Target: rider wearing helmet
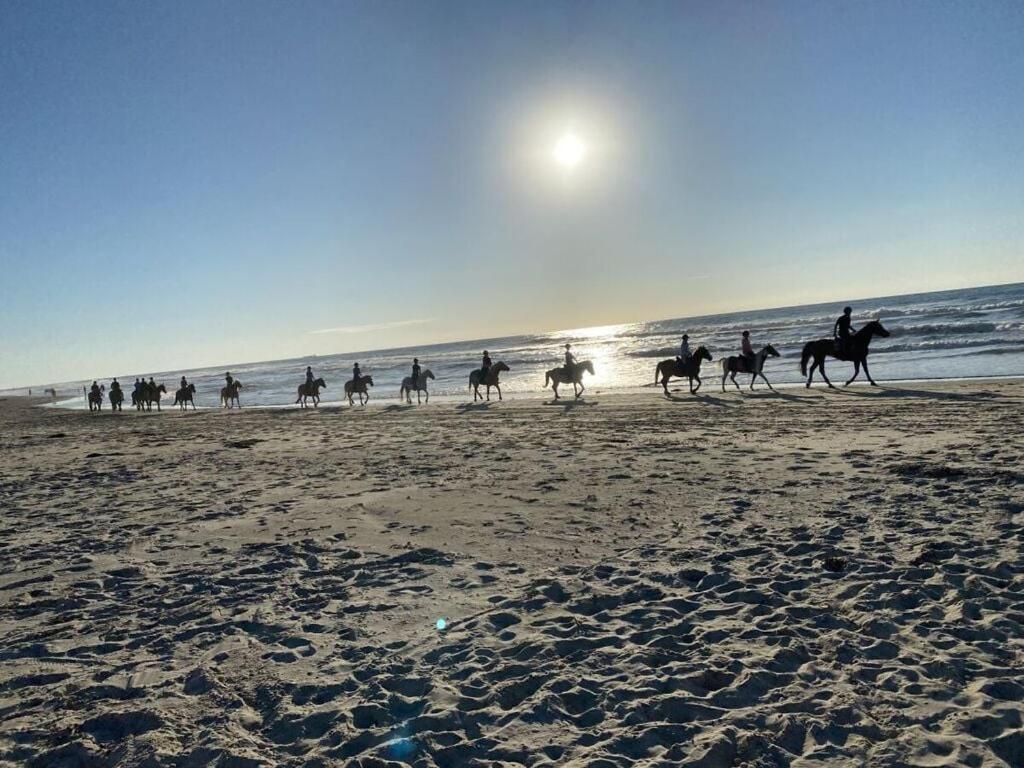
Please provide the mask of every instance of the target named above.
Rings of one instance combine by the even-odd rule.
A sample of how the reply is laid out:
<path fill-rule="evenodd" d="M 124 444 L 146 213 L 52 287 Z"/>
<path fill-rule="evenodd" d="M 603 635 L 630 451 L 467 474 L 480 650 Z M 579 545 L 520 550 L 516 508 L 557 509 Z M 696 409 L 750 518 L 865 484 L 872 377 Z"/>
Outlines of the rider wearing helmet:
<path fill-rule="evenodd" d="M 851 326 L 851 318 L 852 308 L 848 306 L 844 308 L 843 313 L 835 322 L 833 332 L 834 337 L 836 341 L 836 349 L 837 353 L 842 354 L 848 349 L 850 340 L 855 331 Z"/>
<path fill-rule="evenodd" d="M 574 355 L 571 351 L 571 344 L 567 343 L 565 346 L 565 370 L 566 374 L 571 380 L 574 375 L 574 372 L 576 363 L 576 359 Z"/>
<path fill-rule="evenodd" d="M 749 338 L 750 334 L 748 330 L 742 331 L 741 352 L 746 363 L 748 372 L 752 372 L 755 370 L 756 358 L 752 345 Z"/>
<path fill-rule="evenodd" d="M 314 380 L 314 375 L 311 366 L 307 366 L 305 374 L 306 378 L 306 384 L 311 385 Z"/>
<path fill-rule="evenodd" d="M 484 350 L 483 354 L 482 365 L 480 371 L 480 381 L 485 382 L 492 363 L 491 359 L 487 350 Z"/>
<path fill-rule="evenodd" d="M 681 339 L 679 361 L 680 365 L 685 365 L 692 357 L 692 352 L 690 348 L 688 334 L 684 333 Z"/>
<path fill-rule="evenodd" d="M 419 363 L 418 358 L 414 358 L 412 368 L 411 376 L 413 385 L 418 388 L 421 367 Z"/>

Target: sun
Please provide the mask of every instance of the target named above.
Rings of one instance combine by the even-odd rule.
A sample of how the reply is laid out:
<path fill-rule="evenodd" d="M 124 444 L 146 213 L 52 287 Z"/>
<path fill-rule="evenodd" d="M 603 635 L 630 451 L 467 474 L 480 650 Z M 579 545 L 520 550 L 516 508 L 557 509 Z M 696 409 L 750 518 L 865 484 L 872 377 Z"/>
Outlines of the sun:
<path fill-rule="evenodd" d="M 578 166 L 583 159 L 586 153 L 586 147 L 580 138 L 572 132 L 563 134 L 556 144 L 552 153 L 555 160 L 559 165 L 566 169 L 572 169 Z"/>

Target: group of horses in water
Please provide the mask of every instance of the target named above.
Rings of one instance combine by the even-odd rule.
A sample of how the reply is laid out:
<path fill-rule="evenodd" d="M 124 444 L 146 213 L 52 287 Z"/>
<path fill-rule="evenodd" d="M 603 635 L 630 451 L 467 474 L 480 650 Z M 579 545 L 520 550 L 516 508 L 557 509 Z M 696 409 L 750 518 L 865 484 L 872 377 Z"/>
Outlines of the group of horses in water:
<path fill-rule="evenodd" d="M 825 371 L 825 360 L 829 357 L 854 364 L 854 372 L 845 385 L 852 383 L 859 375 L 862 368 L 871 385 L 878 386 L 870 374 L 867 360 L 870 343 L 875 336 L 888 337 L 889 333 L 877 319 L 866 324 L 842 345 L 834 339 L 821 339 L 808 342 L 803 347 L 800 362 L 801 374 L 807 376 L 806 386 L 810 387 L 816 370 L 830 388 L 835 388 Z M 661 360 L 655 368 L 655 384 L 661 383 L 665 396 L 669 395 L 668 384 L 672 378 L 688 378 L 690 394 L 696 394 L 701 386 L 701 363 L 714 361 L 706 346 L 699 346 L 688 360 L 678 358 Z M 762 370 L 767 359 L 782 355 L 769 343 L 750 358 L 731 355 L 720 360 L 722 374 L 721 385 L 724 393 L 727 380 L 740 389 L 736 374 L 751 374 L 749 386 L 752 391 L 759 377 L 771 389 L 774 389 Z M 552 388 L 556 400 L 560 398 L 558 386 L 572 384 L 576 399 L 584 394 L 583 375 L 595 375 L 592 361 L 584 360 L 573 364 L 571 371 L 563 366 L 546 371 L 544 386 Z M 469 388 L 475 400 L 489 400 L 492 387 L 501 401 L 500 374 L 511 370 L 507 364 L 500 360 L 485 371 L 474 369 L 469 376 Z M 161 399 L 167 392 L 165 385 L 144 381 L 132 392 L 131 403 L 139 410 L 161 409 Z M 423 369 L 417 378 L 405 377 L 400 386 L 400 398 L 411 404 L 411 395 L 415 391 L 418 403 L 429 402 L 428 381 L 436 378 L 430 369 Z M 298 385 L 296 403 L 305 409 L 311 403 L 315 409 L 320 404 L 320 391 L 327 386 L 323 377 Z M 350 405 L 354 405 L 356 396 L 362 406 L 369 401 L 369 387 L 373 386 L 372 376 L 363 376 L 356 380 L 347 381 L 343 389 Z M 220 390 L 221 407 L 241 407 L 239 394 L 242 384 L 235 379 Z M 190 383 L 175 392 L 174 404 L 185 411 L 190 404 L 194 408 L 195 385 Z M 124 397 L 119 386 L 109 391 L 111 409 L 120 411 Z M 102 387 L 88 394 L 90 410 L 102 408 Z"/>

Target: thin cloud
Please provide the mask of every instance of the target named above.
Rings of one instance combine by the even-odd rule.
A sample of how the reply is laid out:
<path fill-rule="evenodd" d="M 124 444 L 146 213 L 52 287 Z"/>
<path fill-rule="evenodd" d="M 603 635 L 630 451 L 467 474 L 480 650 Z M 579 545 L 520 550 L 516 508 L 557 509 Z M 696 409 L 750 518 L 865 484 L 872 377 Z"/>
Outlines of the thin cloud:
<path fill-rule="evenodd" d="M 425 324 L 433 322 L 431 319 L 411 319 L 372 324 L 352 325 L 314 330 L 309 332 L 311 334 L 357 334 Z"/>

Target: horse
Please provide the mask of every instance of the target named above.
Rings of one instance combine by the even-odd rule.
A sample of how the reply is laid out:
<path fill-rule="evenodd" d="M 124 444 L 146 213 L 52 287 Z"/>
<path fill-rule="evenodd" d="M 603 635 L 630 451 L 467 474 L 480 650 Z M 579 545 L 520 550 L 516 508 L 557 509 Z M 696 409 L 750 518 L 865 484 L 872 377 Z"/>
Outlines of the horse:
<path fill-rule="evenodd" d="M 133 392 L 133 399 L 136 403 L 139 410 L 144 407 L 146 411 L 151 411 L 152 404 L 155 402 L 159 412 L 161 409 L 161 396 L 167 392 L 165 385 L 161 383 L 159 385 L 147 383 L 143 383 L 137 396 Z"/>
<path fill-rule="evenodd" d="M 430 369 L 425 369 L 419 373 L 418 381 L 414 382 L 412 377 L 405 377 L 402 382 L 400 390 L 400 399 L 406 399 L 409 405 L 412 403 L 411 398 L 411 392 L 415 390 L 417 393 L 417 404 L 421 402 L 421 392 L 425 394 L 427 403 L 429 403 L 429 393 L 427 387 L 427 380 L 436 378 Z"/>
<path fill-rule="evenodd" d="M 574 365 L 571 377 L 564 366 L 547 371 L 545 377 L 545 389 L 550 383 L 553 390 L 555 399 L 560 399 L 558 392 L 558 385 L 571 383 L 574 388 L 574 394 L 577 399 L 581 397 L 585 389 L 582 380 L 584 372 L 589 372 L 593 377 L 594 369 L 592 362 L 588 360 L 578 362 Z"/>
<path fill-rule="evenodd" d="M 193 397 L 196 390 L 194 383 L 189 383 L 186 387 L 176 390 L 174 405 L 180 405 L 181 410 L 187 410 L 188 403 L 191 403 L 194 411 L 196 408 Z"/>
<path fill-rule="evenodd" d="M 87 398 L 90 411 L 97 410 L 97 411 L 102 410 L 103 394 L 105 390 L 105 385 L 101 385 L 98 391 L 89 390 Z"/>
<path fill-rule="evenodd" d="M 808 342 L 803 348 L 800 365 L 801 374 L 807 375 L 806 387 L 810 388 L 815 368 L 819 370 L 822 377 L 830 388 L 835 388 L 825 373 L 824 364 L 826 357 L 830 356 L 843 361 L 853 362 L 855 366 L 854 375 L 844 384 L 848 386 L 859 374 L 862 364 L 866 376 L 872 386 L 878 386 L 871 376 L 868 367 L 867 360 L 870 342 L 874 336 L 889 337 L 890 334 L 877 319 L 866 324 L 850 338 L 846 348 L 840 352 L 837 348 L 837 342 L 832 339 L 822 339 Z M 814 361 L 808 372 L 807 362 L 813 357 Z"/>
<path fill-rule="evenodd" d="M 669 396 L 668 385 L 670 378 L 674 376 L 682 378 L 686 377 L 689 381 L 690 393 L 695 394 L 701 386 L 701 380 L 699 374 L 702 360 L 710 362 L 714 359 L 705 346 L 699 346 L 685 363 L 678 358 L 662 360 L 656 367 L 655 385 L 660 377 L 665 396 Z M 697 387 L 693 386 L 693 380 L 697 380 Z"/>
<path fill-rule="evenodd" d="M 725 383 L 727 376 L 739 390 L 739 385 L 735 379 L 735 373 L 751 373 L 752 377 L 749 389 L 754 390 L 754 385 L 759 375 L 772 391 L 774 389 L 763 373 L 764 361 L 769 357 L 780 357 L 780 354 L 770 343 L 754 355 L 754 365 L 753 370 L 749 370 L 749 366 L 745 357 L 741 356 L 730 356 L 721 360 L 723 372 L 722 377 L 722 391 L 725 392 Z"/>
<path fill-rule="evenodd" d="M 474 395 L 474 403 L 478 398 L 485 399 L 479 393 L 478 389 L 481 384 L 486 385 L 487 400 L 489 400 L 490 389 L 493 385 L 497 390 L 500 401 L 502 398 L 499 380 L 499 376 L 501 372 L 507 372 L 511 370 L 504 362 L 499 361 L 488 369 L 486 378 L 482 381 L 479 369 L 472 371 L 469 377 L 469 386 Z"/>
<path fill-rule="evenodd" d="M 298 397 L 295 403 L 300 404 L 302 408 L 307 408 L 306 399 L 311 398 L 316 409 L 320 401 L 319 390 L 322 388 L 326 388 L 326 384 L 322 378 L 317 378 L 314 382 L 300 384 L 297 390 Z"/>
<path fill-rule="evenodd" d="M 373 381 L 372 376 L 361 376 L 357 384 L 354 380 L 347 381 L 344 386 L 345 394 L 351 406 L 354 405 L 353 396 L 354 393 L 359 394 L 360 404 L 364 405 L 368 402 L 369 398 L 367 386 L 373 386 Z"/>
<path fill-rule="evenodd" d="M 234 402 L 240 409 L 239 391 L 242 385 L 239 381 L 235 380 L 229 385 L 221 388 L 220 395 L 222 407 L 232 408 Z"/>
<path fill-rule="evenodd" d="M 121 411 L 124 398 L 123 391 L 119 388 L 112 388 L 109 391 L 109 397 L 111 410 Z"/>

